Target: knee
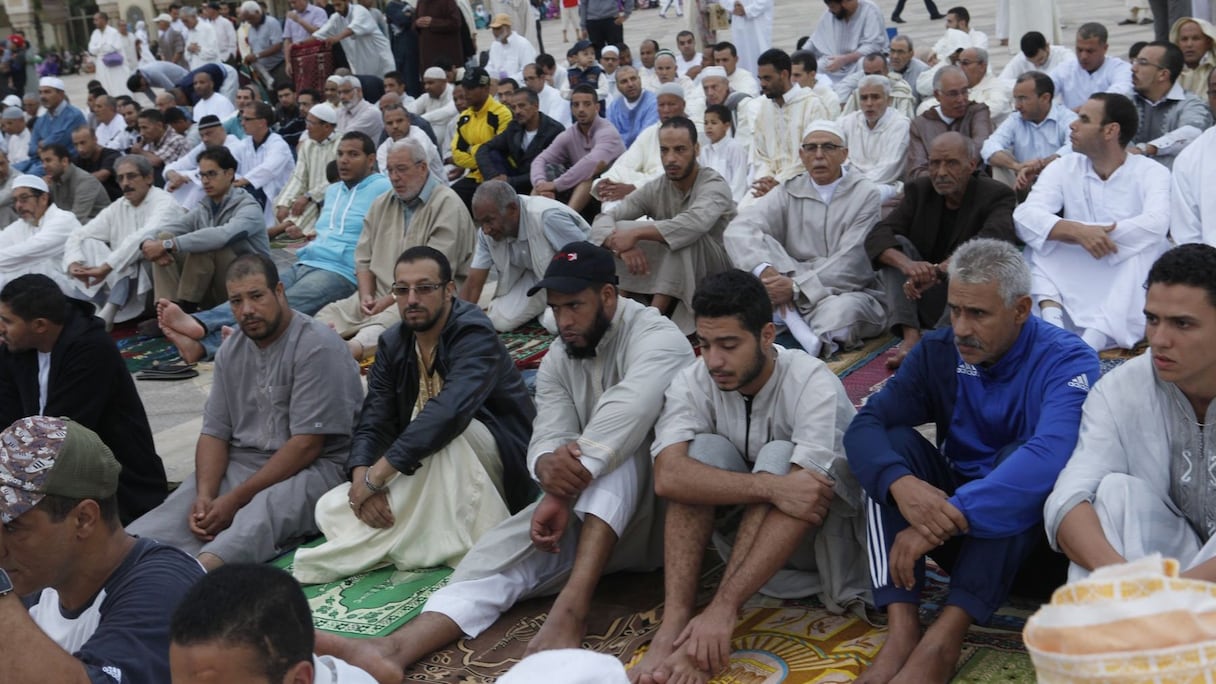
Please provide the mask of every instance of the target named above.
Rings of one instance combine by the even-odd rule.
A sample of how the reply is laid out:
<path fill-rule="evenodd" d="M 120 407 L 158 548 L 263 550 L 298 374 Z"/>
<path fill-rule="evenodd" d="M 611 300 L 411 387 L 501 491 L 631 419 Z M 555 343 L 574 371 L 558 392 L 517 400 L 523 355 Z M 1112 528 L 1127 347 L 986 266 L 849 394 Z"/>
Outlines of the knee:
<path fill-rule="evenodd" d="M 723 470 L 740 471 L 743 465 L 743 457 L 731 442 L 724 436 L 713 433 L 696 435 L 689 446 L 689 456 L 700 463 Z"/>
<path fill-rule="evenodd" d="M 1097 507 L 1110 508 L 1112 504 L 1120 505 L 1134 495 L 1148 491 L 1147 483 L 1140 479 L 1124 473 L 1111 473 L 1106 475 L 1101 479 L 1095 492 L 1093 505 Z"/>
<path fill-rule="evenodd" d="M 753 472 L 764 472 L 776 475 L 786 475 L 789 471 L 794 450 L 794 443 L 784 440 L 775 440 L 766 444 L 758 452 Z"/>

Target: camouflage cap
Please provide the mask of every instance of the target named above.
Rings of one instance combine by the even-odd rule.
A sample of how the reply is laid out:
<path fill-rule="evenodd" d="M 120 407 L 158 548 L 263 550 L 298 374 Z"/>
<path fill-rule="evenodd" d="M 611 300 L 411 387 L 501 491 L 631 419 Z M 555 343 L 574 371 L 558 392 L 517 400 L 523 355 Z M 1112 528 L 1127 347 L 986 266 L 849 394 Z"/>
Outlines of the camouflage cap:
<path fill-rule="evenodd" d="M 0 522 L 8 524 L 33 508 L 47 495 L 78 499 L 105 499 L 116 495 L 121 467 L 110 450 L 93 431 L 69 419 L 43 416 L 21 418 L 0 433 Z"/>

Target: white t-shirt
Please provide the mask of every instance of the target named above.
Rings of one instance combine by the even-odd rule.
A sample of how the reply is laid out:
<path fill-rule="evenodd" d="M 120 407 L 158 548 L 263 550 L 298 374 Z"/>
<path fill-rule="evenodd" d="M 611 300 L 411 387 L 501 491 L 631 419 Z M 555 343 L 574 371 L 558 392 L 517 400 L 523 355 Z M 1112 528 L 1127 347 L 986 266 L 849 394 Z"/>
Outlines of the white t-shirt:
<path fill-rule="evenodd" d="M 49 373 L 51 358 L 51 353 L 37 352 L 38 364 L 39 405 L 39 415 L 43 415 L 47 401 Z"/>

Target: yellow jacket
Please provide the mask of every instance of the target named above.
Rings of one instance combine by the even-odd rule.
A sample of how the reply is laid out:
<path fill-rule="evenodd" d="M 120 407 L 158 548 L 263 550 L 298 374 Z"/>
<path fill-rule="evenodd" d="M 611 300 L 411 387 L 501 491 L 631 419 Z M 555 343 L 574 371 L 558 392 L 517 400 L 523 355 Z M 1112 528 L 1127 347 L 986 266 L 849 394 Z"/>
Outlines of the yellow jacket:
<path fill-rule="evenodd" d="M 504 105 L 492 97 L 488 97 L 481 110 L 477 111 L 471 107 L 464 110 L 457 121 L 456 134 L 452 141 L 452 159 L 456 165 L 470 170 L 468 176 L 480 183 L 482 178 L 475 156 L 479 146 L 505 130 L 512 119 L 511 111 Z"/>

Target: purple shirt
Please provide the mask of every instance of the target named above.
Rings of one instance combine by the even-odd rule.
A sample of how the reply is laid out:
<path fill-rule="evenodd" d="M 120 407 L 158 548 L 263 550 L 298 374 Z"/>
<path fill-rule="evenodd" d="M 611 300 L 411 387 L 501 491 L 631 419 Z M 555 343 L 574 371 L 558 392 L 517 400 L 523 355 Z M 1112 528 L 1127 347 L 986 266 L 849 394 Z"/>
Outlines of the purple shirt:
<path fill-rule="evenodd" d="M 609 165 L 625 152 L 625 147 L 618 131 L 604 118 L 596 117 L 591 126 L 588 135 L 584 136 L 576 123 L 557 136 L 551 144 L 532 161 L 531 172 L 533 186 L 546 180 L 546 166 L 552 164 L 568 169 L 553 181 L 557 190 L 564 192 L 591 178 L 601 161 Z"/>
<path fill-rule="evenodd" d="M 291 19 L 285 19 L 283 23 L 283 37 L 293 43 L 299 43 L 312 39 L 312 32 L 304 28 L 298 23 Z M 307 23 L 318 29 L 325 23 L 328 17 L 324 9 L 310 3 L 305 11 L 299 15 Z"/>

